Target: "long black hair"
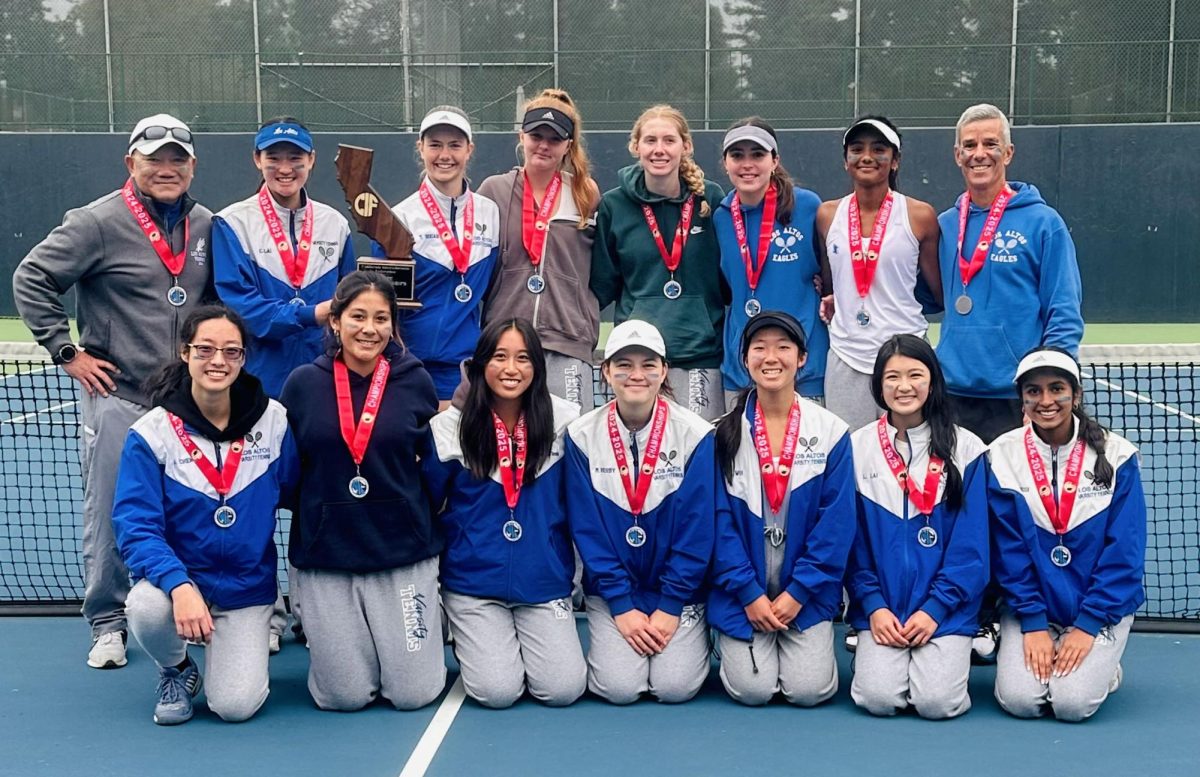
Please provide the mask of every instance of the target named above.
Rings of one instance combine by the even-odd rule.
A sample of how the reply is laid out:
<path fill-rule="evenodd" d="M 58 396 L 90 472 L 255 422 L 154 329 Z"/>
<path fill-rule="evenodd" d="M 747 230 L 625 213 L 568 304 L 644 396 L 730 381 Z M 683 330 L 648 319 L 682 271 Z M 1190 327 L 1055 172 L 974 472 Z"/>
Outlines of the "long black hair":
<path fill-rule="evenodd" d="M 1064 370 L 1053 367 L 1041 367 L 1029 371 L 1020 376 L 1017 387 L 1018 395 L 1023 403 L 1025 386 L 1035 377 L 1048 374 L 1062 378 L 1071 386 L 1073 393 L 1080 401 L 1073 406 L 1073 414 L 1078 419 L 1081 437 L 1097 455 L 1097 460 L 1094 466 L 1094 483 L 1111 488 L 1114 476 L 1114 470 L 1106 455 L 1107 430 L 1097 421 L 1089 415 L 1083 407 L 1082 396 L 1082 387 L 1075 376 Z M 1056 346 L 1047 345 L 1032 349 L 1025 356 L 1040 351 L 1051 351 L 1069 356 L 1078 365 L 1078 361 L 1066 350 Z"/>
<path fill-rule="evenodd" d="M 902 136 L 900 131 L 892 121 L 885 116 L 869 114 L 857 118 L 851 125 L 852 127 L 864 121 L 868 120 L 880 122 L 893 130 L 898 138 L 902 140 Z M 899 168 L 893 170 L 889 170 L 889 187 L 893 190 L 898 190 Z M 894 158 L 898 163 L 901 158 L 901 152 L 900 148 L 893 148 Z M 845 160 L 846 152 L 845 147 L 842 154 Z"/>
<path fill-rule="evenodd" d="M 724 477 L 727 483 L 732 485 L 734 476 L 734 463 L 742 441 L 741 425 L 745 414 L 749 396 L 754 387 L 748 387 L 739 391 L 734 407 L 719 420 L 715 434 L 716 454 Z M 797 345 L 800 357 L 807 355 L 807 347 L 800 324 L 792 318 L 799 335 L 785 327 L 772 327 L 784 332 L 792 342 Z M 742 359 L 744 363 L 753 338 L 742 336 Z M 762 311 L 761 316 L 780 315 L 780 311 Z"/>
<path fill-rule="evenodd" d="M 371 291 L 381 294 L 388 301 L 392 314 L 392 339 L 403 347 L 397 311 L 397 296 L 393 285 L 386 275 L 372 271 L 355 271 L 342 278 L 335 289 L 331 302 L 328 322 L 326 326 L 326 355 L 336 356 L 341 346 L 332 328 L 332 323 L 335 318 L 340 318 L 343 313 L 356 298 L 362 294 Z"/>
<path fill-rule="evenodd" d="M 178 357 L 155 373 L 143 384 L 142 389 L 149 398 L 151 407 L 160 405 L 166 397 L 173 393 L 189 379 L 188 362 L 183 361 L 183 356 L 196 336 L 199 326 L 206 321 L 223 318 L 233 324 L 238 331 L 244 348 L 248 345 L 249 337 L 245 323 L 239 315 L 222 304 L 210 304 L 196 308 L 182 323 L 179 333 L 178 346 L 176 350 Z M 244 369 L 244 361 L 240 366 Z"/>
<path fill-rule="evenodd" d="M 527 449 L 523 483 L 530 484 L 550 454 L 555 435 L 552 401 L 548 387 L 545 352 L 538 336 L 531 323 L 522 318 L 492 320 L 482 331 L 473 355 L 467 364 L 468 390 L 460 421 L 459 440 L 465 463 L 473 476 L 479 479 L 488 479 L 498 465 L 492 410 L 494 395 L 486 380 L 485 371 L 504 333 L 511 330 L 521 334 L 533 371 L 532 382 L 521 398 L 521 405 L 526 419 Z"/>
<path fill-rule="evenodd" d="M 920 361 L 930 372 L 930 383 L 928 396 L 922 410 L 923 419 L 929 426 L 931 433 L 930 453 L 943 460 L 946 479 L 944 498 L 949 510 L 958 510 L 963 504 L 962 476 L 953 458 L 957 442 L 957 433 L 953 421 L 953 416 L 948 404 L 946 383 L 934 350 L 924 339 L 910 334 L 902 334 L 891 337 L 880 347 L 871 376 L 871 390 L 874 401 L 880 407 L 886 407 L 882 389 L 883 375 L 888 361 L 894 356 L 904 356 Z"/>
<path fill-rule="evenodd" d="M 790 225 L 791 218 L 795 203 L 794 184 L 790 175 L 780 160 L 770 177 L 770 184 L 777 189 L 777 200 L 775 222 L 785 226 Z M 764 130 L 778 143 L 778 136 L 776 131 L 770 124 L 760 117 L 756 116 L 751 116 L 736 121 L 728 128 L 727 132 L 741 126 L 751 126 Z M 779 155 L 777 151 L 772 151 L 771 155 L 775 160 L 779 161 Z"/>

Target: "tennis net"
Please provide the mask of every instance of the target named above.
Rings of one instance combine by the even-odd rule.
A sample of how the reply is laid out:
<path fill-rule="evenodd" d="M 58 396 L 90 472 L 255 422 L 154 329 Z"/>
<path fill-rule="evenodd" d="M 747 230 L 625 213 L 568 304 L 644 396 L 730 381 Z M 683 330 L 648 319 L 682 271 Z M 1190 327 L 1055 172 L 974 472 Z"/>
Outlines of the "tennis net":
<path fill-rule="evenodd" d="M 1084 346 L 1085 400 L 1094 415 L 1106 426 L 1131 440 L 1141 450 L 1149 515 L 1145 580 L 1147 600 L 1139 615 L 1200 630 L 1200 500 L 1198 446 L 1200 434 L 1200 398 L 1196 393 L 1200 346 Z M 82 489 L 79 460 L 79 394 L 74 384 L 62 371 L 38 357 L 34 349 L 0 358 L 0 605 L 72 605 L 82 598 L 80 520 Z M 286 557 L 284 518 L 278 534 L 281 571 Z M 596 374 L 594 389 L 598 399 L 605 394 Z"/>

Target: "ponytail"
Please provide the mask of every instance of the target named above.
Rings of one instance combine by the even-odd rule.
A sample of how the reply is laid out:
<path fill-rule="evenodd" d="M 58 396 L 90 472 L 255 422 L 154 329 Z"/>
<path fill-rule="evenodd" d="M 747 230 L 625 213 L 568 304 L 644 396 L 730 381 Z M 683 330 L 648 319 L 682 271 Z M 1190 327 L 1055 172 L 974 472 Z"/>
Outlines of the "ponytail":
<path fill-rule="evenodd" d="M 1097 459 L 1094 467 L 1093 480 L 1096 484 L 1109 488 L 1113 486 L 1114 470 L 1106 455 L 1106 448 L 1107 432 L 1097 421 L 1089 416 L 1081 405 L 1072 411 L 1080 423 L 1080 436 L 1097 455 Z"/>
<path fill-rule="evenodd" d="M 188 364 L 177 357 L 175 361 L 162 368 L 148 378 L 142 386 L 143 392 L 148 396 L 150 407 L 156 407 L 162 404 L 165 399 L 184 385 L 189 378 Z"/>
<path fill-rule="evenodd" d="M 644 124 L 651 119 L 661 119 L 673 122 L 685 147 L 691 147 L 693 143 L 688 123 L 681 111 L 669 105 L 659 104 L 646 109 L 636 120 L 630 134 L 628 146 L 631 155 L 638 158 L 637 147 Z M 703 217 L 711 216 L 711 207 L 705 197 L 705 181 L 703 171 L 688 151 L 682 158 L 680 163 L 679 174 L 687 189 L 691 194 L 700 198 L 699 214 Z"/>
<path fill-rule="evenodd" d="M 680 176 L 689 191 L 700 200 L 700 207 L 699 212 L 702 217 L 708 217 L 711 213 L 711 208 L 705 196 L 705 182 L 704 175 L 702 170 L 691 155 L 687 155 L 680 161 Z"/>
<path fill-rule="evenodd" d="M 740 448 L 741 438 L 741 426 L 745 413 L 751 388 L 745 388 L 739 392 L 733 409 L 721 417 L 716 427 L 715 438 L 717 456 L 723 476 L 729 485 L 733 484 L 735 459 Z"/>
<path fill-rule="evenodd" d="M 571 186 L 571 193 L 579 213 L 577 229 L 582 230 L 589 226 L 590 220 L 598 205 L 598 189 L 590 177 L 590 165 L 585 146 L 582 131 L 582 122 L 573 100 L 567 91 L 560 89 L 548 88 L 543 90 L 523 107 L 525 112 L 538 107 L 552 107 L 570 117 L 574 125 L 570 148 L 564 161 L 565 167 L 572 173 Z"/>

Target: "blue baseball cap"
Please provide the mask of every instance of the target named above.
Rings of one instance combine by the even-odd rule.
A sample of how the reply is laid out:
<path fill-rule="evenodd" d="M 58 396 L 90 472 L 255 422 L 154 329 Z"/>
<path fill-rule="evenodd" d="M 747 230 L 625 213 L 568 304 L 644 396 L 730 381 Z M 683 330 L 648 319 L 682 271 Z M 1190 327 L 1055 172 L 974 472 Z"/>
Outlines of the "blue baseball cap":
<path fill-rule="evenodd" d="M 295 145 L 307 153 L 312 152 L 313 148 L 312 137 L 308 130 L 298 124 L 290 122 L 280 122 L 265 126 L 259 130 L 255 138 L 255 149 L 260 151 L 278 143 L 287 142 Z"/>

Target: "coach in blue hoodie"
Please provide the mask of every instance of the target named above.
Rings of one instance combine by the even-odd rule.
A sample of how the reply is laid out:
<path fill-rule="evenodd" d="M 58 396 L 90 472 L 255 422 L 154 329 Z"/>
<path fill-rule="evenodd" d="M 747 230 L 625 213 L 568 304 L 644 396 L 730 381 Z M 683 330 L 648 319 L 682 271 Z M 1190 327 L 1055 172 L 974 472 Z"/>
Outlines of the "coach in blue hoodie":
<path fill-rule="evenodd" d="M 937 353 L 944 372 L 957 422 L 989 443 L 1002 433 L 1021 425 L 1023 411 L 1011 385 L 1018 359 L 1034 347 L 1052 344 L 1076 355 L 1083 332 L 1081 282 L 1073 241 L 1063 220 L 1032 184 L 1006 181 L 1006 170 L 1013 157 L 1009 122 L 1001 110 L 985 103 L 967 108 L 956 125 L 955 158 L 966 182 L 966 192 L 938 218 L 941 229 L 939 253 L 946 312 Z"/>

